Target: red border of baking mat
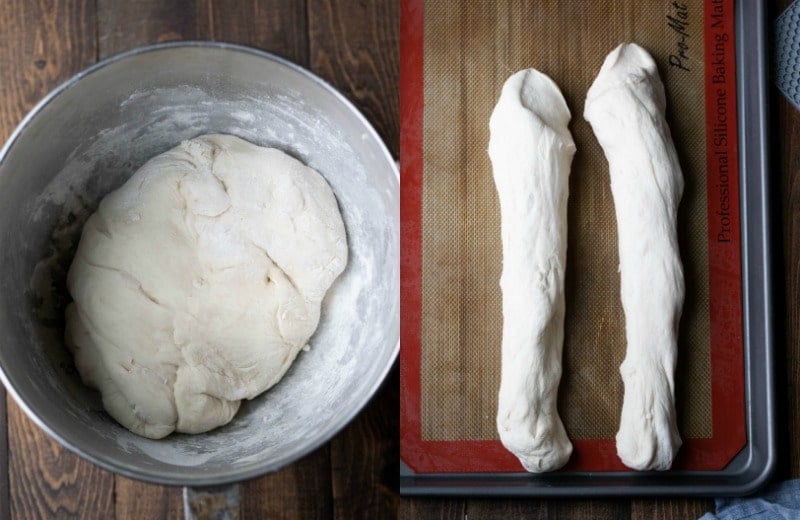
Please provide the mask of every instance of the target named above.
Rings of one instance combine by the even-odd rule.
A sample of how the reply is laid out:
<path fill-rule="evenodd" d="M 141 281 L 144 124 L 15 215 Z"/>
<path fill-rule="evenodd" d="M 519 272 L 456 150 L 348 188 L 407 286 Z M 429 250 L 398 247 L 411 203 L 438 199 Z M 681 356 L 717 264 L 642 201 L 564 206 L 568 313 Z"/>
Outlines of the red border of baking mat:
<path fill-rule="evenodd" d="M 741 278 L 741 257 L 739 227 L 738 153 L 736 115 L 733 0 L 706 2 L 704 15 L 705 37 L 706 87 L 708 228 L 713 437 L 706 439 L 686 439 L 672 468 L 688 470 L 718 470 L 724 468 L 746 443 L 744 410 Z M 402 235 L 401 242 L 401 459 L 417 473 L 518 472 L 524 470 L 517 459 L 502 446 L 499 440 L 473 441 L 427 441 L 422 439 L 420 415 L 421 369 L 422 237 L 423 114 L 424 106 L 423 70 L 424 0 L 402 0 L 400 8 L 401 208 Z M 582 471 L 613 471 L 626 469 L 617 457 L 614 438 L 591 440 L 573 440 L 574 452 L 565 470 Z"/>

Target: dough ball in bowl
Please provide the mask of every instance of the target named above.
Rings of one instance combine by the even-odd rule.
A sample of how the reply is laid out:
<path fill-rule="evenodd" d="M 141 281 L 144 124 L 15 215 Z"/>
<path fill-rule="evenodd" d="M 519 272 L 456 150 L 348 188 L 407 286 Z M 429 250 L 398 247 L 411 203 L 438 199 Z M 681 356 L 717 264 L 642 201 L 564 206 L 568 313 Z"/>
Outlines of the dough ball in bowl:
<path fill-rule="evenodd" d="M 209 135 L 188 140 L 148 161 L 123 186 L 106 196 L 86 223 L 67 280 L 67 287 L 74 300 L 66 309 L 66 339 L 84 383 L 100 390 L 105 409 L 126 428 L 142 436 L 159 439 L 175 431 L 199 434 L 230 422 L 242 399 L 251 399 L 276 384 L 317 327 L 323 296 L 346 264 L 347 247 L 343 223 L 330 187 L 318 173 L 277 149 L 258 147 L 233 136 Z"/>
<path fill-rule="evenodd" d="M 61 86 L 31 112 L 10 139 L 0 159 L 0 330 L 5 340 L 0 352 L 0 377 L 27 414 L 63 445 L 104 467 L 137 478 L 169 484 L 206 485 L 245 479 L 282 467 L 327 441 L 361 410 L 383 380 L 399 352 L 399 176 L 393 159 L 366 120 L 339 94 L 311 74 L 268 54 L 242 47 L 215 43 L 176 43 L 142 48 L 104 61 Z M 65 311 L 70 300 L 66 281 L 84 225 L 105 196 L 124 185 L 147 161 L 187 141 L 208 134 L 232 135 L 260 147 L 277 149 L 320 174 L 334 195 L 346 236 L 346 263 L 325 294 L 315 294 L 320 301 L 319 324 L 280 381 L 260 395 L 243 401 L 230 423 L 192 436 L 176 432 L 155 441 L 130 432 L 105 412 L 100 393 L 84 385 L 64 341 Z M 207 213 L 217 213 L 225 204 L 224 196 L 194 201 Z M 142 288 L 157 300 L 169 301 L 167 282 Z M 181 256 L 175 245 L 159 248 L 157 258 L 165 264 Z M 286 188 L 282 197 L 291 208 L 301 208 L 302 200 Z M 247 294 L 218 294 L 243 310 Z M 180 343 L 188 338 L 212 336 L 187 325 Z M 195 323 L 208 329 L 214 320 L 207 316 Z M 202 286 L 203 282 L 186 269 L 187 280 Z M 287 256 L 300 250 L 284 243 Z M 280 253 L 267 250 L 276 265 Z M 294 337 L 289 353 L 303 341 Z M 137 219 L 135 211 L 121 218 Z M 135 358 L 136 365 L 153 360 Z M 173 265 L 176 276 L 185 274 Z"/>

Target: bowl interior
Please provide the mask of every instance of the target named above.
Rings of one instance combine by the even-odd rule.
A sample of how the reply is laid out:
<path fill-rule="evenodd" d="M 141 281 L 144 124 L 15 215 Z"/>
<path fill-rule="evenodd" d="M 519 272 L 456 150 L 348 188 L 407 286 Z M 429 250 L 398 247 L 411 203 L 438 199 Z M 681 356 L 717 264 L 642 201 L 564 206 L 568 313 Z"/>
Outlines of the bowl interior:
<path fill-rule="evenodd" d="M 265 54 L 239 47 L 219 44 L 162 45 L 130 53 L 96 66 L 58 89 L 25 120 L 0 159 L 0 368 L 6 385 L 30 416 L 63 444 L 107 468 L 142 479 L 173 484 L 210 484 L 246 478 L 283 466 L 328 440 L 365 405 L 396 357 L 399 341 L 399 182 L 395 166 L 375 132 L 338 94 L 300 69 Z M 281 382 L 266 393 L 245 404 L 230 425 L 194 436 L 175 434 L 157 441 L 141 438 L 124 429 L 105 413 L 97 393 L 84 387 L 63 344 L 63 310 L 68 299 L 64 279 L 83 224 L 105 194 L 122 184 L 145 161 L 185 139 L 207 133 L 230 133 L 260 145 L 278 147 L 319 171 L 331 185 L 343 215 L 350 248 L 348 266 L 325 298 L 319 329 Z"/>

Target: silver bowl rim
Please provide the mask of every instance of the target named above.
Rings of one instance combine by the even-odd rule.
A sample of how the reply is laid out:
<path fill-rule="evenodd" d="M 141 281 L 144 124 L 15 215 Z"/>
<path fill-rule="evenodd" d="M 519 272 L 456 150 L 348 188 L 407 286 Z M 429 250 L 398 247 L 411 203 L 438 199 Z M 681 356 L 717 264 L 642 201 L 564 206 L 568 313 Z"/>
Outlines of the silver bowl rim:
<path fill-rule="evenodd" d="M 81 450 L 66 439 L 35 413 L 21 397 L 0 364 L 0 381 L 26 415 L 40 428 L 68 450 L 106 470 L 128 477 L 157 484 L 179 486 L 207 486 L 228 484 L 254 478 L 292 464 L 328 442 L 357 416 L 377 392 L 396 363 L 400 348 L 400 337 L 397 342 L 387 363 L 374 383 L 350 412 L 341 416 L 334 427 L 302 448 L 292 459 L 271 464 L 258 465 L 246 471 L 221 471 L 214 475 L 200 473 L 179 478 L 169 478 L 150 471 L 111 462 Z M 378 145 L 399 182 L 400 176 L 398 165 L 378 133 L 366 118 L 346 97 L 330 84 L 306 68 L 266 51 L 243 45 L 217 41 L 185 40 L 145 45 L 109 56 L 79 72 L 53 89 L 31 109 L 11 134 L 0 151 L 0 167 L 4 162 L 15 142 L 29 125 L 50 102 L 88 76 L 111 64 L 142 54 L 184 47 L 209 48 L 249 54 L 274 62 L 306 77 L 332 95 L 358 119 Z"/>

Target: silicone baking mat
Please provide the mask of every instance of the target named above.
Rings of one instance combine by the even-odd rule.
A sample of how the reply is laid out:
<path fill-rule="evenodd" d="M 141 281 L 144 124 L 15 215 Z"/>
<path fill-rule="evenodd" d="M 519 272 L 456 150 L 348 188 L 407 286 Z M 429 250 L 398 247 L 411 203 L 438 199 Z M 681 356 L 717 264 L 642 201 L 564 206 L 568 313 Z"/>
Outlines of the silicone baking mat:
<path fill-rule="evenodd" d="M 488 156 L 488 121 L 505 78 L 521 68 L 534 67 L 549 75 L 560 86 L 572 113 L 571 130 L 577 146 L 570 178 L 564 365 L 558 408 L 575 448 L 567 470 L 587 471 L 624 470 L 614 447 L 623 390 L 618 368 L 625 354 L 624 319 L 620 302 L 616 226 L 606 159 L 582 115 L 585 94 L 608 52 L 625 40 L 639 43 L 654 56 L 667 92 L 669 122 L 687 184 L 679 211 L 680 245 L 686 280 L 687 295 L 681 322 L 676 386 L 679 426 L 684 442 L 673 468 L 699 470 L 722 469 L 745 444 L 734 53 L 732 1 L 561 2 L 410 0 L 401 4 L 401 179 L 403 235 L 402 240 L 401 458 L 415 472 L 517 472 L 523 468 L 501 445 L 494 427 L 499 383 L 502 312 L 499 278 L 502 265 L 499 208 Z"/>

